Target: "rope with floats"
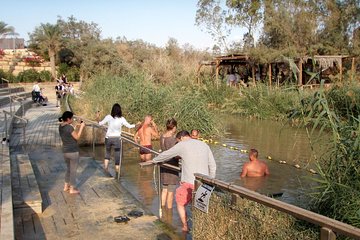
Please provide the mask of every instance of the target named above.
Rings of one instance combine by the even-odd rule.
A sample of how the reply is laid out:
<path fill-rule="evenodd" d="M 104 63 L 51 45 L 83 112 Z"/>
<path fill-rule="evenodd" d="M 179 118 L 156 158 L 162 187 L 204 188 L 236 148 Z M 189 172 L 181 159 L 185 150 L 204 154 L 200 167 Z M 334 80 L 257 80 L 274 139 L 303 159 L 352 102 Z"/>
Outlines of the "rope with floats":
<path fill-rule="evenodd" d="M 197 140 L 200 140 L 208 144 L 213 144 L 221 146 L 227 148 L 231 150 L 238 151 L 242 153 L 247 153 L 250 152 L 246 149 L 241 149 L 235 146 L 233 146 L 223 143 L 221 143 L 212 139 L 208 139 L 200 138 Z M 274 162 L 278 162 L 280 164 L 286 164 L 290 166 L 294 167 L 298 169 L 302 169 L 309 172 L 313 174 L 317 174 L 317 173 L 314 169 L 310 168 L 300 168 L 302 167 L 298 164 L 290 164 L 285 161 L 279 160 L 280 161 L 276 161 L 269 155 L 265 157 L 267 159 Z"/>

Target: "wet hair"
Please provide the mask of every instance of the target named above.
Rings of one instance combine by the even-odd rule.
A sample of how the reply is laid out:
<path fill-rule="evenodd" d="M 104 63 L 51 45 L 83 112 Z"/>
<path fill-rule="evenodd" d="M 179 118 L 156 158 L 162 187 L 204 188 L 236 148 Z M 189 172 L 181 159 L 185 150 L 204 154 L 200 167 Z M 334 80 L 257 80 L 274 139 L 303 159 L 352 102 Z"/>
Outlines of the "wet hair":
<path fill-rule="evenodd" d="M 72 118 L 74 114 L 70 111 L 65 111 L 62 115 L 58 120 L 59 120 L 59 122 L 67 121 L 67 120 Z"/>
<path fill-rule="evenodd" d="M 190 135 L 188 131 L 184 130 L 181 131 L 176 134 L 176 137 L 177 139 L 181 139 L 181 137 L 185 137 L 186 136 L 190 137 Z"/>
<path fill-rule="evenodd" d="M 198 129 L 192 129 L 191 131 L 191 135 L 193 135 L 198 136 L 200 132 Z"/>
<path fill-rule="evenodd" d="M 250 149 L 249 154 L 251 156 L 256 156 L 254 157 L 258 158 L 258 151 L 255 149 Z"/>
<path fill-rule="evenodd" d="M 122 113 L 121 106 L 117 103 L 115 103 L 112 108 L 111 113 L 111 115 L 113 118 L 118 117 L 118 118 L 122 117 Z"/>
<path fill-rule="evenodd" d="M 166 123 L 166 128 L 167 130 L 171 130 L 175 128 L 176 126 L 177 128 L 177 121 L 173 118 L 169 119 L 168 119 Z"/>

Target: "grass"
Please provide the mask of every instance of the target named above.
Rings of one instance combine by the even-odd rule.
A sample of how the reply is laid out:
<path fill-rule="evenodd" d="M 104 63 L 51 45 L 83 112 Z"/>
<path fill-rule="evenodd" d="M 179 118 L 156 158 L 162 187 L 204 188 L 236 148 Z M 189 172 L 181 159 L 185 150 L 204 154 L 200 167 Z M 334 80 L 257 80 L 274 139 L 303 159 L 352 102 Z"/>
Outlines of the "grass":
<path fill-rule="evenodd" d="M 206 239 L 210 240 L 225 239 L 230 240 L 241 239 L 245 239 L 249 240 L 254 239 L 287 239 L 291 240 L 298 239 L 318 239 L 318 229 L 297 220 L 289 215 L 244 198 L 237 197 L 236 202 L 232 202 L 232 198 L 230 194 L 220 193 L 214 190 L 210 201 L 209 212 L 206 214 L 193 207 L 193 239 Z"/>
<path fill-rule="evenodd" d="M 178 129 L 190 130 L 194 128 L 199 129 L 204 136 L 211 135 L 215 135 L 221 132 L 222 126 L 213 112 L 209 110 L 206 99 L 189 83 L 156 84 L 140 74 L 129 74 L 120 77 L 105 74 L 99 75 L 85 83 L 83 87 L 84 94 L 82 98 L 77 100 L 73 103 L 74 111 L 78 114 L 90 119 L 94 119 L 97 111 L 100 110 L 102 117 L 110 113 L 113 103 L 119 103 L 122 107 L 123 114 L 129 123 L 135 123 L 143 120 L 146 115 L 152 115 L 159 127 L 163 130 L 167 119 L 174 117 L 178 122 Z"/>

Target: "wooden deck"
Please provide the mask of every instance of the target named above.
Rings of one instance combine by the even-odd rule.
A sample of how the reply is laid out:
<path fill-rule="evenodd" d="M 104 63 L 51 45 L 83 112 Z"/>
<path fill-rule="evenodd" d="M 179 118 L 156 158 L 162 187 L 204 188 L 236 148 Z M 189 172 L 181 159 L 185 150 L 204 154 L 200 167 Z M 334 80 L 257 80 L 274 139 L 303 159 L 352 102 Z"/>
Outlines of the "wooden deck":
<path fill-rule="evenodd" d="M 19 154 L 28 155 L 41 193 L 43 212 L 38 214 L 34 210 L 26 211 L 15 211 L 14 215 L 15 233 L 15 239 L 137 239 L 155 239 L 163 235 L 162 231 L 156 224 L 157 218 L 151 215 L 115 180 L 105 175 L 101 167 L 91 157 L 85 156 L 81 157 L 77 177 L 77 184 L 81 194 L 71 195 L 63 190 L 64 178 L 66 166 L 62 155 L 60 138 L 58 134 L 58 124 L 57 120 L 60 114 L 59 110 L 55 106 L 55 102 L 51 103 L 50 98 L 50 104 L 33 108 L 27 111 L 25 117 L 30 120 L 26 128 L 26 141 L 23 140 L 22 129 L 14 129 L 10 142 L 11 158 L 13 162 Z M 126 224 L 114 222 L 113 217 L 121 215 L 125 215 L 135 209 L 145 212 L 144 216 L 137 218 L 133 218 Z M 13 191 L 14 199 L 18 199 L 19 191 Z"/>

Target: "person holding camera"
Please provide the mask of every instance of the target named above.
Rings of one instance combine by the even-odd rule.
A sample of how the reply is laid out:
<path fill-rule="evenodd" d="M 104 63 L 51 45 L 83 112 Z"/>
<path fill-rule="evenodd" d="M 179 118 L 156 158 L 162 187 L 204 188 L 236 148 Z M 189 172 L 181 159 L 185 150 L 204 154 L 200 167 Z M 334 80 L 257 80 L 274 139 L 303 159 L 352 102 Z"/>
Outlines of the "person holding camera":
<path fill-rule="evenodd" d="M 139 151 L 141 160 L 142 162 L 150 161 L 152 156 L 151 152 L 147 149 L 152 149 L 152 144 L 151 142 L 152 138 L 158 138 L 159 136 L 157 126 L 153 120 L 152 116 L 148 115 L 147 115 L 144 120 L 144 121 L 135 133 L 134 138 L 134 139 L 137 144 L 140 138 L 140 145 L 142 146 Z M 147 148 L 142 148 L 145 147 Z"/>
<path fill-rule="evenodd" d="M 99 125 L 103 125 L 107 124 L 108 126 L 105 138 L 105 142 L 106 150 L 104 162 L 104 168 L 106 172 L 109 172 L 108 167 L 110 159 L 111 151 L 112 146 L 114 149 L 115 160 L 115 164 L 116 176 L 120 170 L 120 159 L 121 149 L 120 142 L 121 132 L 122 126 L 126 126 L 128 128 L 134 128 L 136 124 L 129 124 L 126 119 L 122 116 L 122 112 L 121 107 L 117 102 L 112 106 L 111 114 L 106 116 L 103 120 L 99 122 Z M 96 117 L 98 121 L 100 116 L 100 112 L 98 112 Z M 117 178 L 117 176 L 114 177 Z"/>
<path fill-rule="evenodd" d="M 77 142 L 82 134 L 85 124 L 82 120 L 80 124 L 77 124 L 75 128 L 72 124 L 73 122 L 73 113 L 69 111 L 65 111 L 59 119 L 60 123 L 59 128 L 59 132 L 63 145 L 63 149 L 64 159 L 66 163 L 67 167 L 65 178 L 64 191 L 68 192 L 71 194 L 76 194 L 80 193 L 76 186 L 76 174 L 79 161 L 79 147 Z M 78 130 L 74 129 L 79 126 Z"/>

